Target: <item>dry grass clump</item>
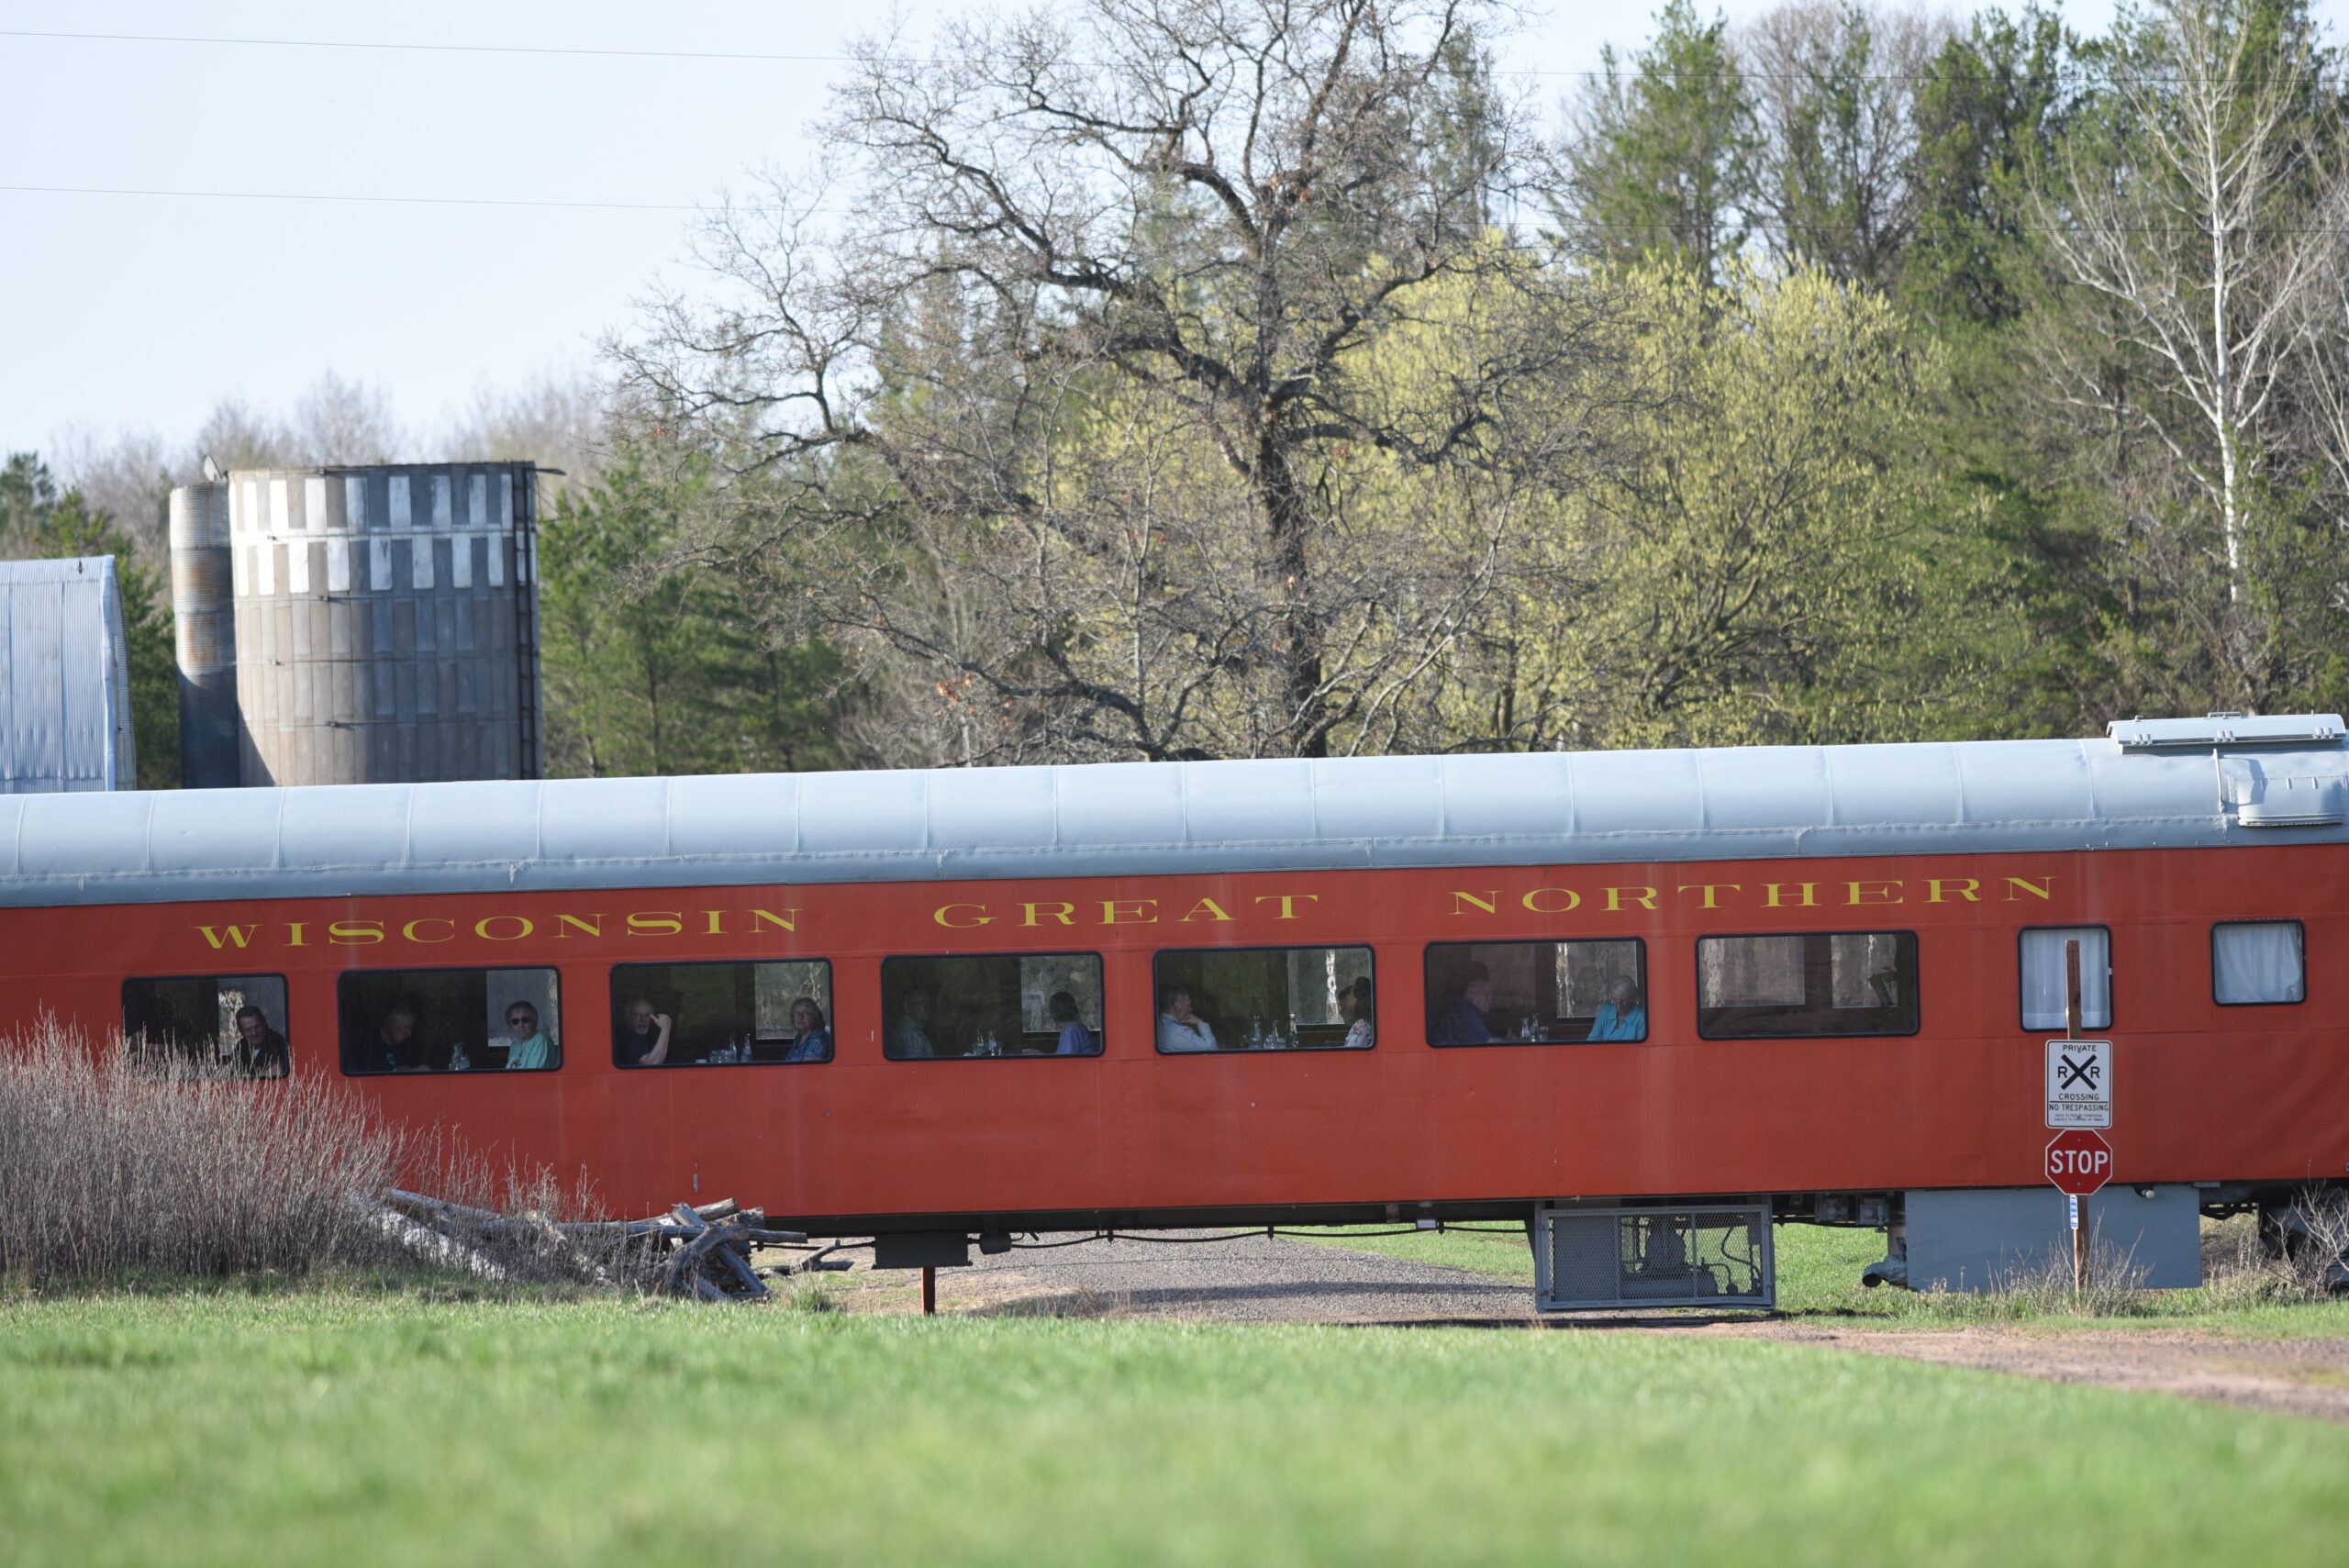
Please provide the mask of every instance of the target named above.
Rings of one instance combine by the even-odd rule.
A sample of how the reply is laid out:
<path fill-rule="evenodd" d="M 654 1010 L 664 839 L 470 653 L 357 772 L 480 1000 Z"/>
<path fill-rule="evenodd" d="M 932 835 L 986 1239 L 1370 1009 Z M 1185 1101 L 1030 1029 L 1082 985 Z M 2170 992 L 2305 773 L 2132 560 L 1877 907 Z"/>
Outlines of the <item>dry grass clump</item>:
<path fill-rule="evenodd" d="M 400 1164 L 401 1139 L 372 1120 L 360 1102 L 334 1080 L 309 1077 L 262 1082 L 183 1070 L 167 1078 L 140 1072 L 122 1049 L 96 1050 L 80 1035 L 46 1018 L 29 1032 L 0 1040 L 0 1274 L 35 1284 L 87 1281 L 147 1273 L 187 1276 L 307 1270 L 335 1259 L 382 1254 L 348 1199 L 388 1186 Z"/>
<path fill-rule="evenodd" d="M 26 1032 L 0 1039 L 0 1278 L 37 1285 L 310 1272 L 339 1264 L 465 1266 L 461 1256 L 421 1257 L 414 1236 L 387 1224 L 382 1197 L 406 1182 L 464 1202 L 517 1209 L 521 1223 L 490 1238 L 497 1279 L 576 1278 L 583 1271 L 572 1251 L 551 1245 L 544 1219 L 584 1210 L 585 1190 L 564 1191 L 546 1170 L 500 1169 L 442 1135 L 416 1133 L 382 1120 L 340 1080 L 314 1073 L 265 1082 L 177 1062 L 162 1072 L 139 1064 L 117 1038 L 100 1047 L 50 1018 Z"/>
<path fill-rule="evenodd" d="M 2202 1240 L 2205 1288 L 2212 1307 L 2250 1307 L 2325 1300 L 2341 1290 L 2343 1257 L 2349 1257 L 2349 1206 L 2339 1192 L 2304 1195 L 2266 1225 L 2258 1215 L 2238 1215 L 2206 1227 Z"/>

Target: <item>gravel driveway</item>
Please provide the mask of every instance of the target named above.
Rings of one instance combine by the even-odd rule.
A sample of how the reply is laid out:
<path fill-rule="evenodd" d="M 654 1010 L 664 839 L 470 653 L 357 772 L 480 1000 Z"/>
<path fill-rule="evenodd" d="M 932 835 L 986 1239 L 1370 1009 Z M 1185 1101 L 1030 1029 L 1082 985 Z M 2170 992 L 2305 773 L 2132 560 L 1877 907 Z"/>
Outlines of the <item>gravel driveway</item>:
<path fill-rule="evenodd" d="M 1075 1317 L 1156 1317 L 1238 1321 L 1368 1323 L 1524 1323 L 1533 1318 L 1531 1287 L 1468 1271 L 1250 1232 L 1230 1240 L 1197 1240 L 1224 1232 L 1184 1230 L 1148 1233 L 1172 1241 L 1127 1239 L 974 1256 L 973 1267 L 938 1270 L 938 1310 Z M 829 1276 L 829 1284 L 851 1311 L 918 1311 L 918 1273 L 910 1271 L 866 1272 L 870 1251 L 850 1251 L 860 1267 L 851 1274 Z"/>

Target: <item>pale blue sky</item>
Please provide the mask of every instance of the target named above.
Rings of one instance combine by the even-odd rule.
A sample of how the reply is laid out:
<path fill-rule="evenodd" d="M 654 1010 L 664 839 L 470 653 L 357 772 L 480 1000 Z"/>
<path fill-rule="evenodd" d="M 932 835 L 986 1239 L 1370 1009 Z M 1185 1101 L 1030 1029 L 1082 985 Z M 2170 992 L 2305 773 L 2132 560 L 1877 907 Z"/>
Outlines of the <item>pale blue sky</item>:
<path fill-rule="evenodd" d="M 881 6 L 717 0 L 658 6 L 603 0 L 411 0 L 400 6 L 112 0 L 0 0 L 0 185 L 694 206 L 756 164 L 800 162 L 835 63 L 72 39 L 10 36 L 41 32 L 732 54 L 838 55 L 848 36 L 882 19 Z M 624 323 L 655 275 L 675 269 L 690 212 L 0 192 L 0 450 L 53 447 L 64 432 L 146 428 L 182 442 L 223 395 L 281 409 L 326 368 L 386 390 L 403 424 L 429 430 L 479 389 L 588 361 L 599 335 Z M 1654 6 L 1631 0 L 1619 6 L 1560 6 L 1505 48 L 1504 66 L 1553 73 L 1591 69 L 1603 43 L 1636 44 Z M 2072 0 L 2073 25 L 2094 31 L 2110 21 L 2110 0 Z M 932 1 L 901 8 L 917 20 L 943 11 Z M 1574 83 L 1561 73 L 1542 96 L 1553 103 Z M 1763 6 L 1736 0 L 1733 19 Z"/>

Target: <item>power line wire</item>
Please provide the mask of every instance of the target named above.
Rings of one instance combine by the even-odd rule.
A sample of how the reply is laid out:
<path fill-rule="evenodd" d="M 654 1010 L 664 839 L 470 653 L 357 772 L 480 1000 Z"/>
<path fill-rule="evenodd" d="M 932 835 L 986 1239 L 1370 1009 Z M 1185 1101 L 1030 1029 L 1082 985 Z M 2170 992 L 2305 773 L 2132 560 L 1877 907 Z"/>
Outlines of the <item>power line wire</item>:
<path fill-rule="evenodd" d="M 804 212 L 810 216 L 843 217 L 851 209 L 749 203 L 682 204 L 571 201 L 542 199 L 239 191 L 0 183 L 0 193 L 112 196 L 148 198 L 436 206 L 482 208 L 562 209 L 698 214 Z M 2021 234 L 2080 234 L 2206 235 L 2209 229 L 2190 225 L 2020 225 L 2000 226 L 2000 232 Z M 1577 231 L 1622 236 L 1672 237 L 1681 230 L 1675 225 L 1571 220 L 1567 226 Z M 2229 228 L 2228 233 L 2250 236 L 2345 232 L 2343 225 L 2260 225 Z M 1859 225 L 1798 224 L 1788 226 L 1798 237 L 1873 234 L 1882 237 L 1882 231 Z M 1513 249 L 1540 250 L 1538 242 L 1511 241 Z"/>
<path fill-rule="evenodd" d="M 94 41 L 175 45 L 604 59 L 672 60 L 715 62 L 845 64 L 878 63 L 915 65 L 971 64 L 976 61 L 939 56 L 877 56 L 738 50 L 649 50 L 540 45 L 503 45 L 193 35 L 138 34 L 31 29 L 0 29 L 0 38 L 53 41 Z M 1979 84 L 2025 82 L 2031 73 L 2021 72 L 1976 75 L 1920 72 L 1861 73 L 1842 80 L 1885 83 L 1936 80 L 1950 83 Z M 1729 70 L 1710 72 L 1665 72 L 1657 73 L 1671 82 L 1721 80 L 1768 81 L 1812 81 L 1815 73 Z M 1497 66 L 1494 75 L 1600 80 L 1610 74 L 1603 70 Z M 2137 86 L 2179 85 L 2230 79 L 2223 77 L 2122 75 L 2121 80 Z M 1627 58 L 1627 65 L 1613 74 L 1638 75 L 1637 61 Z"/>

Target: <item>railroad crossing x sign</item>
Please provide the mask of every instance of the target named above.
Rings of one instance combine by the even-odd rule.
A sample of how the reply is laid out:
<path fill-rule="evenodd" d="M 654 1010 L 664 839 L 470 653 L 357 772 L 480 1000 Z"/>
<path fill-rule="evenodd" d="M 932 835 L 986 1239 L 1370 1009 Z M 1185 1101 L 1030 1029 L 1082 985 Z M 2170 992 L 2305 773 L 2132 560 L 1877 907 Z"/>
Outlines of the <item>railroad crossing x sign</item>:
<path fill-rule="evenodd" d="M 2111 1041 L 2063 1039 L 2046 1040 L 2045 1124 L 2050 1129 L 2107 1129 L 2112 1126 Z"/>

